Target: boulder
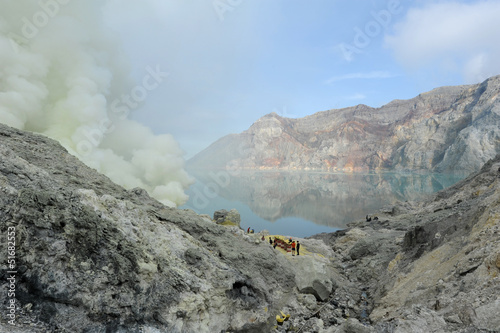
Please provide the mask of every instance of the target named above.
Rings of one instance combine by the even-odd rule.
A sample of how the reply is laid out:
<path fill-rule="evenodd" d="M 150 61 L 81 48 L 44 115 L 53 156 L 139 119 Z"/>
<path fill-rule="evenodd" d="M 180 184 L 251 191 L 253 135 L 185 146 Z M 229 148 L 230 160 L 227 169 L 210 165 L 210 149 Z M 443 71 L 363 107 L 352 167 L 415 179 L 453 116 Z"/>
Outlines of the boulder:
<path fill-rule="evenodd" d="M 213 219 L 217 224 L 235 225 L 240 226 L 241 218 L 239 213 L 236 209 L 232 209 L 228 212 L 227 210 L 223 209 L 214 212 Z"/>
<path fill-rule="evenodd" d="M 363 257 L 368 256 L 376 252 L 377 248 L 377 244 L 375 243 L 373 238 L 369 239 L 362 239 L 360 240 L 350 249 L 349 254 L 352 260 L 354 260 L 359 259 Z"/>
<path fill-rule="evenodd" d="M 364 325 L 356 319 L 354 318 L 348 318 L 341 326 L 340 330 L 336 332 L 343 333 L 369 333 L 374 332 L 373 328 L 368 327 Z"/>
<path fill-rule="evenodd" d="M 302 256 L 304 257 L 297 256 L 293 262 L 293 267 L 296 273 L 295 280 L 298 289 L 300 293 L 314 295 L 318 301 L 326 301 L 334 289 L 334 284 L 331 279 L 332 274 L 331 274 L 328 262 L 322 258 L 313 256 Z"/>
<path fill-rule="evenodd" d="M 228 213 L 228 211 L 224 209 L 222 209 L 214 212 L 213 216 L 213 220 L 218 224 L 223 223 Z"/>
<path fill-rule="evenodd" d="M 239 226 L 241 221 L 240 213 L 235 209 L 231 209 L 228 213 L 226 217 L 226 219 Z"/>
<path fill-rule="evenodd" d="M 483 305 L 475 309 L 475 315 L 472 320 L 476 327 L 481 329 L 490 331 L 494 332 L 500 328 L 500 301 L 498 298 L 497 300 L 488 304 Z"/>

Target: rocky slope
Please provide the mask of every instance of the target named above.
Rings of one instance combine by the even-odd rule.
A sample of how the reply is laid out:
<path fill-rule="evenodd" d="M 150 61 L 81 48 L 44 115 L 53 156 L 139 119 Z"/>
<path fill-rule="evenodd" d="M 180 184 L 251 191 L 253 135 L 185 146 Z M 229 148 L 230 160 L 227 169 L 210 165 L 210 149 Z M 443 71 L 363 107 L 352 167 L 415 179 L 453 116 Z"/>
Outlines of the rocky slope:
<path fill-rule="evenodd" d="M 325 322 L 334 317 L 339 305 L 351 314 L 350 325 L 357 328 L 351 332 L 500 332 L 500 221 L 500 155 L 484 166 L 480 172 L 449 188 L 439 192 L 423 202 L 403 203 L 384 209 L 377 216 L 379 220 L 352 222 L 347 229 L 331 234 L 318 235 L 313 238 L 322 239 L 331 246 L 335 253 L 332 259 L 340 264 L 344 281 L 335 292 L 334 300 L 320 317 Z M 334 327 L 323 332 L 338 332 Z M 358 325 L 362 321 L 367 325 Z"/>
<path fill-rule="evenodd" d="M 0 303 L 5 310 L 13 301 L 15 309 L 0 312 L 0 332 L 174 332 L 265 332 L 274 322 L 269 320 L 289 301 L 295 301 L 295 272 L 286 262 L 287 260 L 269 245 L 244 235 L 240 228 L 220 226 L 192 212 L 170 208 L 149 197 L 144 190 L 138 189 L 127 191 L 71 156 L 56 141 L 0 125 L 0 238 L 4 255 L 11 246 L 13 263 L 4 256 L 0 266 Z M 312 281 L 306 282 L 306 293 L 314 292 Z"/>
<path fill-rule="evenodd" d="M 350 171 L 391 169 L 396 170 L 404 169 L 470 173 L 476 171 L 487 161 L 500 152 L 500 75 L 476 85 L 459 86 L 438 88 L 409 100 L 396 100 L 379 108 L 372 108 L 365 105 L 321 112 L 299 119 L 284 118 L 274 113 L 264 116 L 243 133 L 230 135 L 222 138 L 187 162 L 190 168 L 227 168 L 272 169 Z"/>
<path fill-rule="evenodd" d="M 151 198 L 141 189 L 125 190 L 72 157 L 56 141 L 0 125 L 0 242 L 2 249 L 14 262 L 4 256 L 0 266 L 0 332 L 256 332 L 468 332 L 500 332 L 500 156 L 484 165 L 481 171 L 421 202 L 404 202 L 376 213 L 378 220 L 351 222 L 345 230 L 301 240 L 301 256 L 292 256 L 275 250 L 266 242 L 259 242 L 261 235 L 247 235 L 239 228 L 219 225 L 190 211 L 168 208 Z M 292 317 L 281 326 L 275 326 L 280 310 Z M 8 241 L 15 241 L 13 254 Z M 12 314 L 7 306 L 16 304 Z"/>

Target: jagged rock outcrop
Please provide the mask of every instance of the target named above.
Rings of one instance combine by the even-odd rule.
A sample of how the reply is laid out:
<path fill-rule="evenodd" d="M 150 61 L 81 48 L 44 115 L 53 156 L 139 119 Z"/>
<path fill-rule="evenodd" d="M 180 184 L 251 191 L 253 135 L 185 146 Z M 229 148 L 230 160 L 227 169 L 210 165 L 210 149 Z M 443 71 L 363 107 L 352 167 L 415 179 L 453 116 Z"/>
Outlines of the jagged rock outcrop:
<path fill-rule="evenodd" d="M 256 121 L 249 129 L 239 134 L 232 134 L 220 139 L 188 161 L 188 168 L 228 168 L 351 171 L 380 170 L 426 170 L 442 172 L 462 172 L 467 174 L 478 170 L 487 161 L 500 152 L 500 75 L 489 79 L 480 84 L 438 88 L 408 100 L 396 100 L 379 108 L 374 108 L 364 105 L 321 112 L 299 119 L 284 118 L 273 112 Z"/>

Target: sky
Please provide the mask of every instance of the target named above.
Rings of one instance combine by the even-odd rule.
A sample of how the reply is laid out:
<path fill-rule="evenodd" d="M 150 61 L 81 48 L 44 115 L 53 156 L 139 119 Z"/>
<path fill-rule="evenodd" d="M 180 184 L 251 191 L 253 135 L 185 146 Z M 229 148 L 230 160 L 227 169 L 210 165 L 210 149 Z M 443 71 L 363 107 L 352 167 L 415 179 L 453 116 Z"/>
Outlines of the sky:
<path fill-rule="evenodd" d="M 284 117 L 303 117 L 317 112 L 362 104 L 379 107 L 395 99 L 408 99 L 440 86 L 478 83 L 500 72 L 500 1 L 486 0 L 314 0 L 30 0 L 1 0 L 0 8 L 0 122 L 23 130 L 40 133 L 57 140 L 73 155 L 127 189 L 140 187 L 168 206 L 181 206 L 188 198 L 185 191 L 194 180 L 185 169 L 185 161 L 223 136 L 244 131 L 262 116 L 274 112 Z"/>
<path fill-rule="evenodd" d="M 243 131 L 263 115 L 273 112 L 285 117 L 299 118 L 320 111 L 363 104 L 377 108 L 395 99 L 408 99 L 440 86 L 478 83 L 491 76 L 500 74 L 500 1 L 354 0 L 182 0 L 149 0 L 138 2 L 113 0 L 106 3 L 105 20 L 122 40 L 123 51 L 130 60 L 134 80 L 140 84 L 147 67 L 160 69 L 169 76 L 132 112 L 132 117 L 151 128 L 156 133 L 171 133 L 179 143 L 188 159 L 222 136 Z"/>

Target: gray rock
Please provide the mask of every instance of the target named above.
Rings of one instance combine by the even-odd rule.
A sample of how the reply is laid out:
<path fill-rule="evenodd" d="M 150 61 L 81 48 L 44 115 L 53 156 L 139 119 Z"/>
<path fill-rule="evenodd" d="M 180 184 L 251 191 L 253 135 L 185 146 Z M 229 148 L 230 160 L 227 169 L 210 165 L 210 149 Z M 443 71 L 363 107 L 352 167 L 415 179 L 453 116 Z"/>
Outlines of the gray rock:
<path fill-rule="evenodd" d="M 303 257 L 297 256 L 293 262 L 293 267 L 296 273 L 295 280 L 297 287 L 300 293 L 314 295 L 318 301 L 324 301 L 328 299 L 333 290 L 334 285 L 331 280 L 332 276 L 328 262 L 303 256 Z"/>
<path fill-rule="evenodd" d="M 375 253 L 377 249 L 376 239 L 361 239 L 350 249 L 349 254 L 352 260 L 355 260 Z"/>
<path fill-rule="evenodd" d="M 367 333 L 374 332 L 373 328 L 364 325 L 354 318 L 350 318 L 345 321 L 345 322 L 341 327 L 339 331 L 339 332 L 350 333 Z"/>
<path fill-rule="evenodd" d="M 333 296 L 335 310 L 321 315 L 333 317 L 333 322 L 339 322 L 339 308 L 343 318 L 346 313 L 377 332 L 477 332 L 496 331 L 500 326 L 494 314 L 498 313 L 498 295 L 500 291 L 500 271 L 496 263 L 500 251 L 498 215 L 500 200 L 500 155 L 484 165 L 479 172 L 449 188 L 430 196 L 422 202 L 397 203 L 394 207 L 402 212 L 396 216 L 392 211 L 379 213 L 381 220 L 386 221 L 383 225 L 355 222 L 348 224 L 348 229 L 333 234 L 313 236 L 329 244 L 341 258 L 341 267 L 333 269 L 345 277 L 336 279 L 338 285 Z"/>
<path fill-rule="evenodd" d="M 233 225 L 240 226 L 241 218 L 239 213 L 236 209 L 232 209 L 228 212 L 227 210 L 222 209 L 214 212 L 213 216 L 213 220 L 218 224 L 228 224 L 228 223 Z"/>
<path fill-rule="evenodd" d="M 236 209 L 232 209 L 228 212 L 227 217 L 227 219 L 233 223 L 239 226 L 240 226 L 241 219 L 240 214 Z"/>
<path fill-rule="evenodd" d="M 228 213 L 228 211 L 224 209 L 222 209 L 214 212 L 213 216 L 213 220 L 217 223 L 219 224 L 224 222 L 226 217 Z"/>
<path fill-rule="evenodd" d="M 475 316 L 473 317 L 473 321 L 474 325 L 480 329 L 494 331 L 500 329 L 500 318 L 498 314 L 500 313 L 500 298 L 490 303 L 480 306 L 475 309 Z"/>

